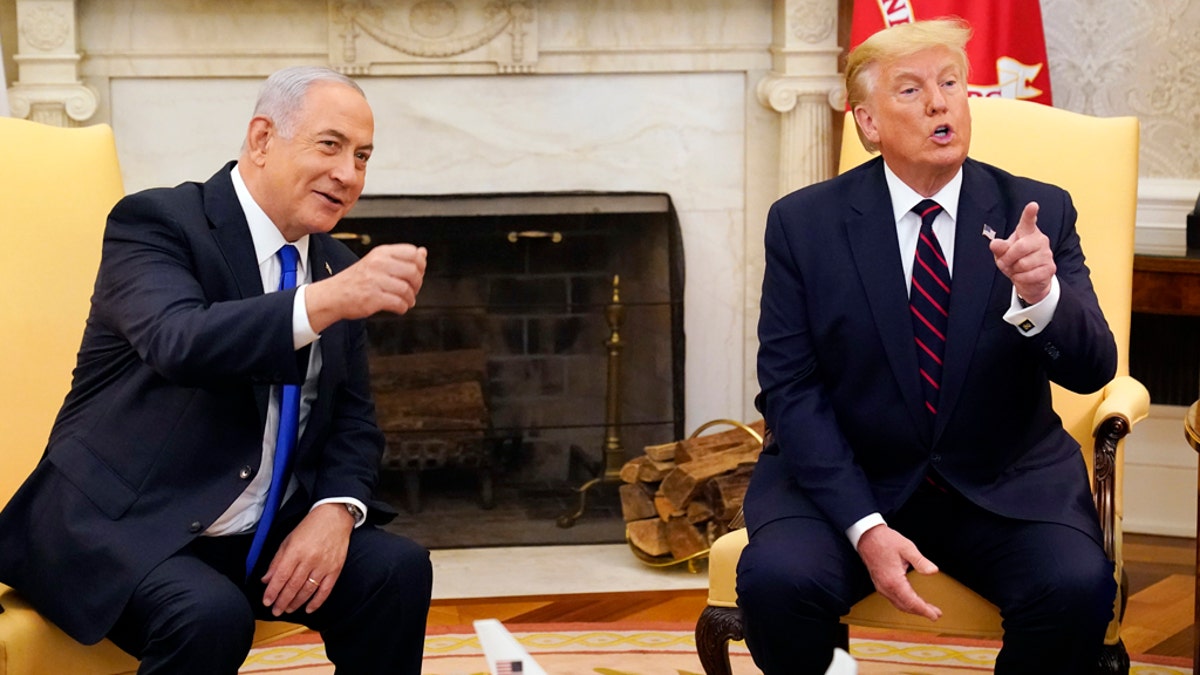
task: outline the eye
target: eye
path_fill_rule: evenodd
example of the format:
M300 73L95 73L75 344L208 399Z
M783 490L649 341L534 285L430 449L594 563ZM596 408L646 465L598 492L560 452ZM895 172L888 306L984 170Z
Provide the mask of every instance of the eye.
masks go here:
M365 163L370 159L370 153L366 152L359 152L355 154L356 160Z

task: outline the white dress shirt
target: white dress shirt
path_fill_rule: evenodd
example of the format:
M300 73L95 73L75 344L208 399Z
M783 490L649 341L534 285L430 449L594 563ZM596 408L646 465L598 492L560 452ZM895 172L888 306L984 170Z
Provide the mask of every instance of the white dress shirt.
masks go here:
M921 225L921 217L912 209L925 198L902 181L884 162L884 172L891 199L899 243L899 249L907 286L911 292L912 271ZM963 179L963 172L961 166L950 182L930 198L943 207L936 217L932 227L947 262L949 274L953 275L957 212ZM1060 295L1058 278L1053 276L1049 295L1038 303L1023 308L1014 287L1009 308L1002 319L1015 326L1028 338L1040 333L1052 318ZM886 524L881 514L875 511L848 527L845 533L856 550L861 536L868 530L877 525Z
M297 272L297 289L293 306L293 341L296 351L311 344L306 377L301 389L298 437L303 435L316 393L322 360L319 337L310 325L305 302L305 290L312 277L308 260L309 236L305 235L294 242L287 242L280 231L254 200L236 166L230 171L234 189L247 220L265 293L279 291L281 264L277 254L281 247L289 243L296 247L299 257ZM281 386L271 387L264 429L260 470L244 491L230 506L203 534L207 536L238 534L252 531L261 517L267 497L274 465L274 455L280 412ZM355 523L356 528L365 520L366 506L352 497L323 499L314 504L313 508L324 503L335 502L356 505L363 516ZM294 475L289 482L281 504L285 502L299 486Z

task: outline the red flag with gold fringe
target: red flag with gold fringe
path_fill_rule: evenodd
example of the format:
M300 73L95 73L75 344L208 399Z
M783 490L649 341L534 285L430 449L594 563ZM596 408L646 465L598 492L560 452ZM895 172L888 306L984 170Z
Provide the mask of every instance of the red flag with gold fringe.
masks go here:
M964 19L973 28L973 37L966 47L970 61L969 90L971 95L1024 99L1052 106L1051 88L1039 0L855 0L851 34L851 47L856 46L872 34L886 27L901 23L954 16Z

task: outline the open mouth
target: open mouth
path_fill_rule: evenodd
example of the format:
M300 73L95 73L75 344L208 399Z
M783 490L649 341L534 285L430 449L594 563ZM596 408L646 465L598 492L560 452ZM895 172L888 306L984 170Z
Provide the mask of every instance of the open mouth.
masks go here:
M941 125L934 129L933 137L937 139L946 139L950 137L951 133L951 129L949 125Z

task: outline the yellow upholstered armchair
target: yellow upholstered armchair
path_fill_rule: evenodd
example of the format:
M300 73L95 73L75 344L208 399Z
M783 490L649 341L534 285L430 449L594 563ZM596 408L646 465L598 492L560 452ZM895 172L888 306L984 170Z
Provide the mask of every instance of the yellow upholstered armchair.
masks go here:
M67 130L0 116L0 185L4 186L4 199L0 209L0 229L5 241L0 276L0 344L5 346L0 365L0 430L0 506L8 501L41 457L53 420L66 394L89 307L89 301L100 257L102 230L109 210L124 193L112 131L105 125ZM136 672L137 661L106 640L90 647L79 644L33 610L19 594L0 583L0 675L44 675L51 672L78 675L116 675ZM256 644L301 630L299 626L283 623L259 623Z
M973 135L970 156L1014 173L1057 185L1071 192L1078 214L1077 226L1095 290L1114 335L1119 353L1117 376L1101 391L1085 397L1054 386L1054 405L1065 427L1082 446L1093 481L1093 492L1104 535L1106 552L1115 563L1117 580L1122 581L1122 474L1124 439L1134 425L1148 414L1149 396L1144 386L1127 375L1135 217L1137 198L1138 126L1136 118L1096 118L1027 102L1002 99L972 98ZM909 575L916 591L945 612L937 624L896 610L878 592L857 603L842 624L926 631L980 638L999 638L1002 634L999 612L994 606L944 573L931 577ZM736 565L748 538L744 527L717 539L710 552L708 605L697 624L695 641L707 675L729 674L727 642L743 638L736 592ZM1122 582L1100 667L1101 672L1128 673L1129 661L1119 634L1126 593ZM840 171L845 171L870 158L857 137L853 117L847 114L842 137Z

